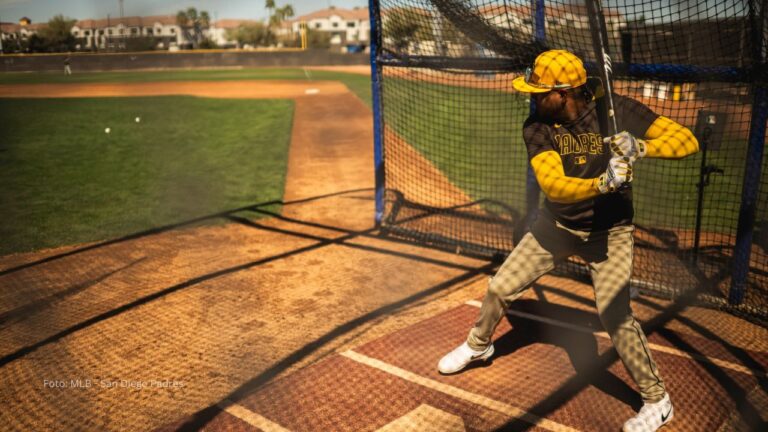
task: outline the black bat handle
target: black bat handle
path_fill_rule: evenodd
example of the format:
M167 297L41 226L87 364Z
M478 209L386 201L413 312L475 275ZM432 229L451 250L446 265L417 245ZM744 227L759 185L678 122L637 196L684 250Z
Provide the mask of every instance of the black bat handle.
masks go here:
M604 103L603 115L603 122L608 129L606 135L614 135L619 132L615 116L613 97L612 79L607 65L605 56L609 54L608 43L607 30L603 13L599 0L585 0L587 9L595 58L598 71L599 77L602 82L604 93L602 100L597 103Z

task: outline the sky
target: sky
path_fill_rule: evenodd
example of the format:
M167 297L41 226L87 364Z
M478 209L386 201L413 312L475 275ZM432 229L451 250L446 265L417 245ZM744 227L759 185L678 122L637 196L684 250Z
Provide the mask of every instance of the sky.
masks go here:
M50 18L61 13L66 17L75 19L106 18L108 14L112 17L120 17L119 0L0 0L0 22L16 22L23 17L28 17L35 23L47 22ZM268 11L264 8L265 0L123 0L124 16L174 15L180 10L192 7L207 11L213 20L232 18L233 19L265 19ZM292 4L297 17L330 6L351 9L357 6L367 7L369 0L275 0L278 7L288 4Z

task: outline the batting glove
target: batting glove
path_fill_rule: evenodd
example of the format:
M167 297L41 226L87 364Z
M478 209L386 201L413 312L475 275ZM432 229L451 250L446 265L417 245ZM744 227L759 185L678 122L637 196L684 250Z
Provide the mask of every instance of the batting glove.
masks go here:
M628 157L614 156L609 160L609 165L605 172L598 177L596 182L596 186L600 193L604 194L614 192L626 183L630 183L633 179L632 172L632 166Z
M628 157L630 163L633 163L646 155L647 147L645 141L637 138L628 132L624 131L615 135L604 138L604 143L609 144L613 156L619 156Z

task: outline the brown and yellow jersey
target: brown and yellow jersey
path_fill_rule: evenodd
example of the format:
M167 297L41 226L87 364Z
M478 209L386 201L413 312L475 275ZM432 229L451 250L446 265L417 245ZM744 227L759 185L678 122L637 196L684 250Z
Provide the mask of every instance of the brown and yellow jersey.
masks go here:
M546 183L541 186L547 190L546 209L560 222L568 228L591 231L607 229L614 226L631 224L633 215L631 186L617 192L597 196L592 190L592 181L606 171L611 154L609 147L603 143L595 103L591 101L577 119L568 123L558 124L534 115L528 118L524 124L523 133L529 156L540 183L548 178L555 178L559 180L556 188L547 188ZM644 105L632 99L614 94L614 103L619 130L625 130L641 139L659 116ZM557 171L556 175L548 176L548 171Z

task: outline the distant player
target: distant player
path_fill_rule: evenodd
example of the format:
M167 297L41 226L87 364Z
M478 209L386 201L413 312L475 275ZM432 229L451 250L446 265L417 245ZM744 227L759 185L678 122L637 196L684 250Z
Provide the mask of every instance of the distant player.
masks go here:
M67 55L64 59L64 74L67 75L71 75L72 73L70 65L71 60L70 55Z
M604 139L600 132L595 100L585 86L587 76L581 60L568 51L551 50L540 54L525 75L511 82L516 90L531 94L537 109L524 123L523 134L532 167L547 200L530 232L524 236L491 280L476 323L465 342L440 360L437 369L444 374L458 373L473 361L489 359L495 353L491 338L506 309L537 278L553 269L555 264L573 255L578 255L588 263L593 282L598 314L628 372L639 388L644 404L639 413L624 424L624 431L655 431L673 418L673 408L641 327L631 314L629 286L633 255L632 164L642 157L679 159L698 151L698 142L689 129L665 117L657 115L644 105L632 99L615 95L616 116L621 133Z

